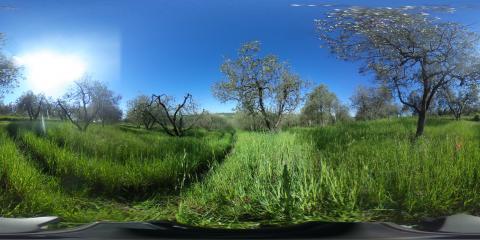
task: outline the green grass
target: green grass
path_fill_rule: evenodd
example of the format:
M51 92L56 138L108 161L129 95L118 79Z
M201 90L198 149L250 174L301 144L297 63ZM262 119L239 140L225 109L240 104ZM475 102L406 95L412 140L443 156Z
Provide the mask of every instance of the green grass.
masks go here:
M62 191L57 178L42 174L42 172L38 170L35 162L23 156L22 152L18 149L13 141L8 138L4 132L0 132L0 163L2 167L0 170L0 214L4 217L27 217L51 215L55 215L60 216L68 222L88 222L98 220L123 220L128 219L141 218L150 213L146 212L125 210L119 207L120 205L111 201L107 202L94 199L84 199L77 196L73 197L66 194Z
M384 120L335 126L315 129L297 129L278 134L240 133L234 152L201 183L195 185L183 195L177 216L179 220L192 224L250 227L263 223L281 223L314 220L339 221L366 221L375 220L398 221L415 221L427 216L432 217L466 211L478 215L480 200L479 178L480 164L479 137L480 127L477 123L464 121L431 120L424 137L415 140L413 136L415 124L411 119L398 120Z
M295 223L313 220L334 221L375 221L414 222L427 216L432 217L462 212L480 214L480 124L472 121L453 121L449 119L429 119L424 137L414 138L415 119L408 118L351 123L320 128L296 128L276 134L247 132L228 133L198 130L183 138L170 137L157 131L148 131L124 125L100 126L94 125L84 134L68 124L59 122L48 122L46 134L35 124L19 121L0 123L0 212L1 216L25 216L58 215L68 224L90 222L98 220L136 221L170 219L193 225L232 227L255 227L261 224L278 224Z
M112 127L93 126L87 133L78 132L69 125L61 124L48 124L46 137L37 131L37 127L27 123L13 123L8 126L11 133L25 150L41 162L44 169L48 174L58 176L62 179L62 182L71 187L86 187L91 192L111 196L134 197L141 195L151 195L150 192L168 191L182 187L184 182L197 177L197 173L207 170L212 163L221 159L228 151L232 143L232 134L211 134L207 137L197 138L192 137L180 138L172 138L164 136L150 136L148 141L141 139L130 133L125 133Z
M232 146L235 137L230 133L209 132L181 139L171 138L159 133L147 133L141 136L123 131L114 126L103 127L94 126L86 133L77 132L70 126L64 123L54 122L47 122L47 135L41 131L38 123L16 121L0 125L0 164L4 167L0 168L0 215L5 216L26 217L33 216L56 215L63 219L62 226L101 220L128 221L138 221L174 219L179 197L176 193L193 181L197 181L213 163L222 159ZM150 155L123 154L126 151L116 151L115 144L124 144L130 153L139 152L143 149L158 147L160 150L151 151Z

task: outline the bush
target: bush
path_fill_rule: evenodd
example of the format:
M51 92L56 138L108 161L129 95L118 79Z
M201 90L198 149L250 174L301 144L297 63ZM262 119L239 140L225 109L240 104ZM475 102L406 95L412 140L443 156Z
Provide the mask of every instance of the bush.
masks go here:
M245 112L244 112L239 111L234 114L233 119L233 123L235 128L248 131L265 131L267 130L265 126L264 121L261 116L257 115L253 116Z
M478 114L477 114L473 117L473 121L480 121L480 115Z
M225 117L209 113L204 113L200 118L197 123L197 127L203 128L210 131L213 130L220 130L229 131L233 129L233 126L229 123Z

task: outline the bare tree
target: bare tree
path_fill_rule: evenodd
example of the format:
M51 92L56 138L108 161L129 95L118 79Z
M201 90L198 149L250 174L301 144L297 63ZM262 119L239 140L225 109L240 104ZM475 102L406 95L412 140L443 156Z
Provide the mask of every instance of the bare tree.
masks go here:
M92 80L90 76L86 75L81 80L75 81L73 87L67 92L63 98L57 100L58 105L62 110L65 116L81 131L86 131L89 125L93 122L97 115L100 109L95 102L96 93L95 90L100 88L98 86L103 84L99 82Z
M41 109L45 107L46 97L42 94L35 94L31 91L28 91L23 94L17 99L17 111L21 113L27 113L29 120L37 120L40 113L43 109Z
M44 113L47 117L48 119L55 118L56 118L62 121L67 120L67 117L62 109L58 103L58 100L52 98L52 97L48 97L45 103L45 110L44 108L45 113Z
M289 113L295 110L301 101L301 90L305 85L304 81L297 75L292 73L286 63L281 63L277 57L273 55L262 57L258 56L260 49L260 43L257 41L244 44L240 49L238 53L238 58L233 60L228 59L222 64L221 69L226 78L222 81L216 83L213 87L214 94L221 102L234 101L237 103L237 110L243 111L253 116L260 115L264 122L267 129L274 130L278 128L284 114Z
M121 99L121 95L117 95L104 84L97 84L99 83L93 85L94 89L93 90L93 100L94 108L98 110L97 117L100 121L103 127L107 121L110 123L119 121L122 117L123 113L119 106L119 103Z
M149 104L149 108L147 110L148 113L155 121L168 135L173 136L179 137L184 136L186 132L190 130L194 127L200 116L197 105L194 102L191 94L185 95L182 102L178 104L174 104L174 98L164 94L159 95L153 95ZM155 115L155 112L151 111L152 107L158 107L161 111L161 115Z
M433 98L440 88L453 82L462 82L476 79L480 70L477 56L478 42L478 37L475 33L468 31L466 27L456 23L446 22L440 22L426 13L417 11L410 8L370 8L352 7L347 9L339 10L328 13L326 18L316 21L321 39L325 41L333 53L346 60L357 60L364 63L361 72L373 72L381 84L389 87L402 103L418 112L416 136L423 135L426 119L426 115ZM408 96L413 92L418 93L420 97L418 102L410 102Z
M456 120L460 120L463 113L470 108L474 108L475 104L478 104L479 100L479 92L478 87L475 83L470 86L467 84L457 86L445 86L439 91L439 95L440 99L439 100L441 104L447 106L448 108L454 116Z

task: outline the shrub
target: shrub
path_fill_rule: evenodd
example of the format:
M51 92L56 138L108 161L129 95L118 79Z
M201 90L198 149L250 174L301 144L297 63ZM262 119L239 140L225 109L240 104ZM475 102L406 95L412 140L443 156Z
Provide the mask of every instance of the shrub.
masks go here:
M225 117L209 113L204 113L200 118L197 123L197 126L208 130L226 130L228 131L233 129L233 126L229 123Z
M480 121L480 114L476 114L473 118L473 121Z

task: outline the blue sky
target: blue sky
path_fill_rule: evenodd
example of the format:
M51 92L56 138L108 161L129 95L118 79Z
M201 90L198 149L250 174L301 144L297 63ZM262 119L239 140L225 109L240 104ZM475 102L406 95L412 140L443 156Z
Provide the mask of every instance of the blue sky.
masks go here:
M206 109L213 112L230 112L234 104L222 104L211 95L211 85L222 78L219 67L225 57L235 57L236 52L242 43L253 40L261 40L263 53L272 53L289 62L293 70L303 78L315 84L324 83L346 103L358 84L371 84L371 76L358 75L358 63L339 61L325 49L320 48L321 42L316 37L313 20L321 17L326 10L347 5L367 6L396 6L426 4L450 4L449 1L293 1L282 0L260 1L230 1L226 0L204 1L163 1L159 0L121 1L117 0L105 1L22 1L0 1L0 31L7 35L3 50L9 56L23 56L40 51L51 51L79 57L86 62L85 68L94 78L104 81L116 92L123 96L122 107L130 99L140 94L165 93L178 97L188 92ZM444 18L469 24L474 31L479 31L480 18L476 1L455 1L454 7L460 9L455 13ZM11 101L30 87L25 79L14 93L6 96L5 102ZM323 8L322 4L334 4ZM55 91L60 96L61 91Z

